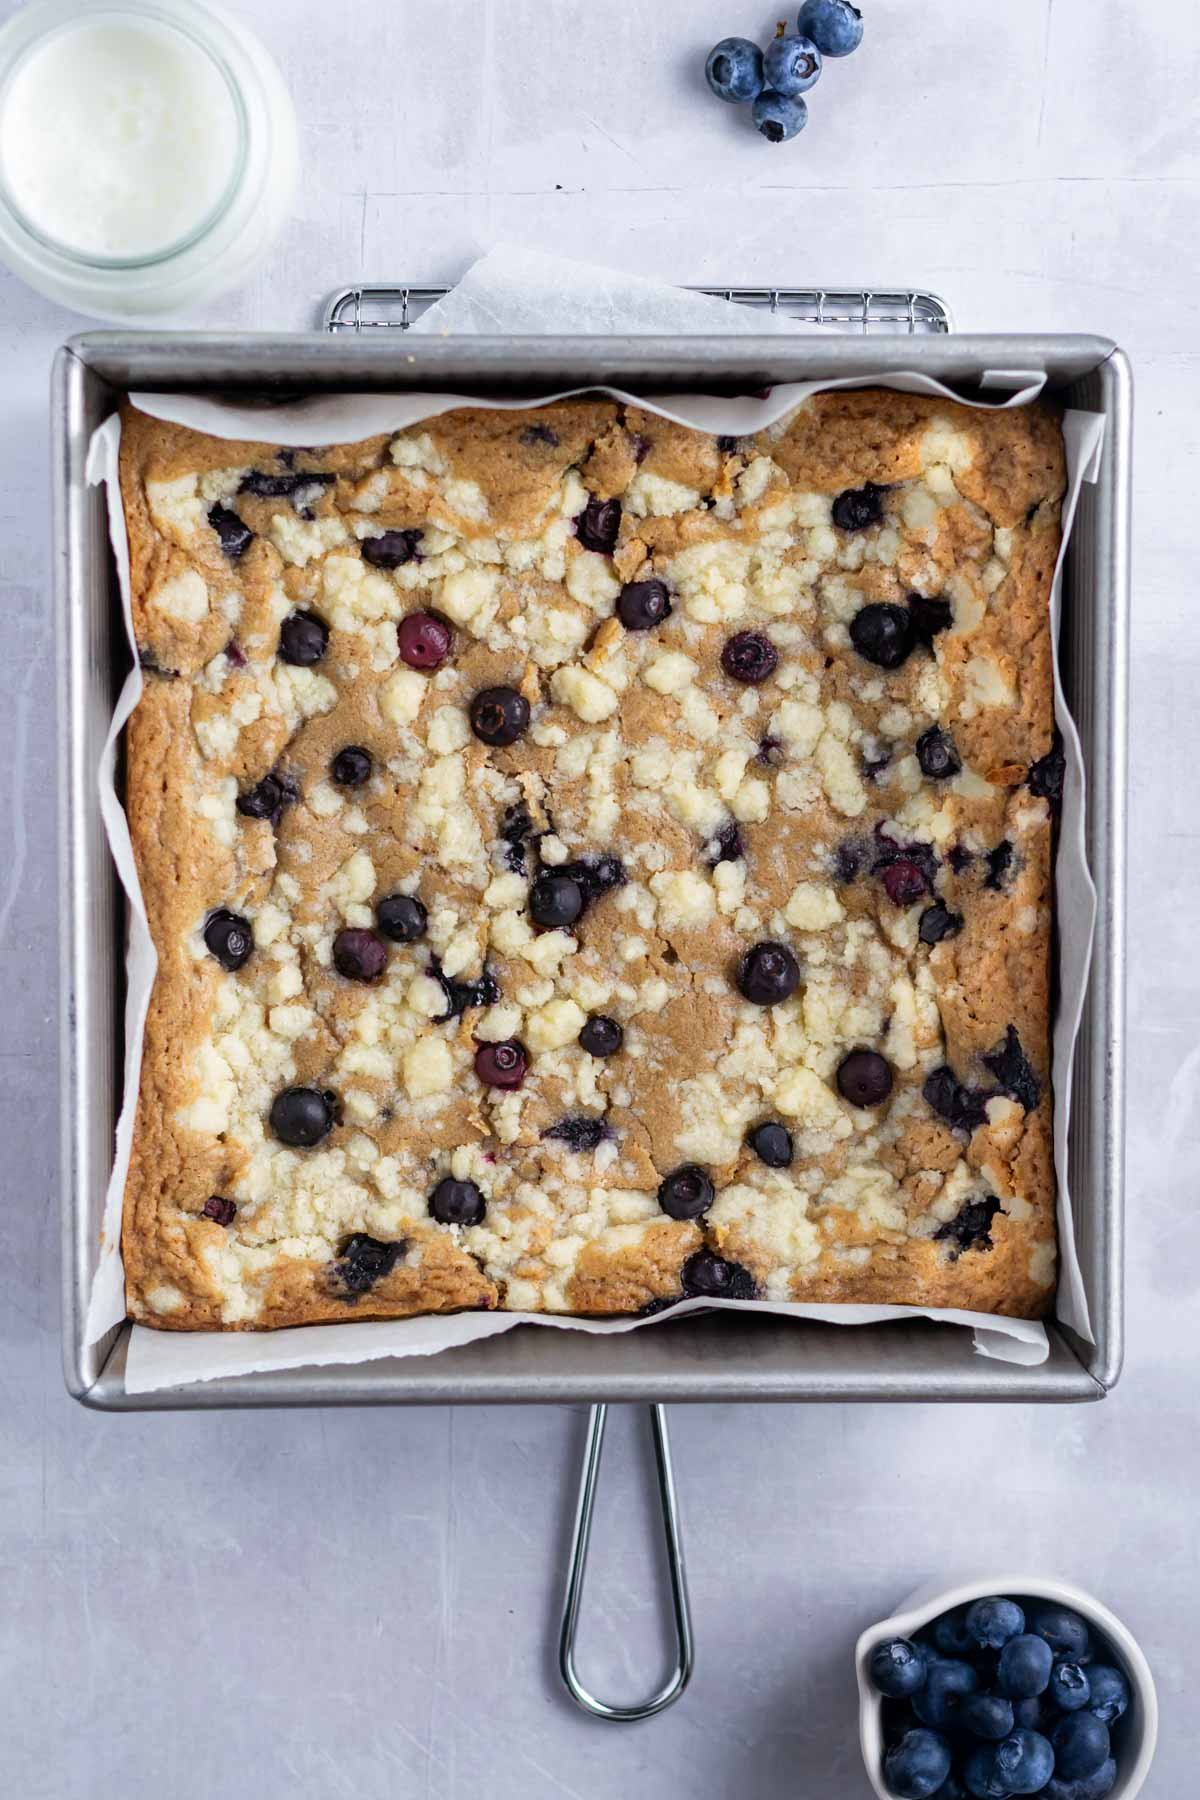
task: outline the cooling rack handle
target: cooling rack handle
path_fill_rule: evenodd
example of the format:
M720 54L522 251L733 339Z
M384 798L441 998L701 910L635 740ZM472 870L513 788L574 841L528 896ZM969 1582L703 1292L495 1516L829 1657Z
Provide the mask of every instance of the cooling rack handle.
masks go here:
M580 1680L576 1666L576 1637L587 1565L596 1494L609 1407L599 1403L591 1408L581 1473L560 1634L559 1665L563 1681L576 1704L594 1716L613 1722L631 1722L648 1719L673 1704L683 1693L693 1672L694 1650L676 1493L665 1405L655 1404L649 1407L669 1573L676 1642L676 1664L661 1689L641 1703L621 1706L609 1704L593 1695Z

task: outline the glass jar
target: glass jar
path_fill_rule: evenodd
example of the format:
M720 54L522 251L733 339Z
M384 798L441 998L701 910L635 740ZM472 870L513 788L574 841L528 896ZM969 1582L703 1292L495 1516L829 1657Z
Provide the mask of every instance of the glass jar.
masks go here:
M78 0L41 0L0 27L0 257L34 289L73 309L120 322L142 323L177 315L243 282L265 255L290 209L299 165L295 112L277 66L256 37L233 16L186 0L137 0L81 5Z

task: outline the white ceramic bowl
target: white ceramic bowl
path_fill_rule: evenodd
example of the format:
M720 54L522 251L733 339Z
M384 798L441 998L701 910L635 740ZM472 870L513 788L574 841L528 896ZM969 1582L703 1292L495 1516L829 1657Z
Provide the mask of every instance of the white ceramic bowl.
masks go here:
M1157 1697L1151 1670L1139 1646L1127 1628L1092 1596L1063 1582L1043 1577L1010 1574L965 1581L946 1589L932 1583L912 1593L892 1617L864 1631L856 1645L856 1669L860 1702L860 1739L867 1775L879 1800L894 1800L883 1780L882 1700L867 1676L869 1657L878 1644L896 1637L910 1637L948 1611L986 1596L998 1595L1049 1601L1075 1610L1107 1642L1130 1685L1132 1702L1114 1732L1119 1774L1108 1800L1133 1800L1143 1789L1155 1754L1158 1725Z

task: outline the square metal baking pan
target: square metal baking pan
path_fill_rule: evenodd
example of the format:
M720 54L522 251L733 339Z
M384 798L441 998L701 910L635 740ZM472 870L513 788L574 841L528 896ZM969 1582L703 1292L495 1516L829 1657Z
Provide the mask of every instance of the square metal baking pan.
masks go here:
M102 1410L315 1404L753 1400L1081 1400L1101 1398L1118 1377L1122 1359L1125 760L1129 562L1131 384L1127 360L1110 340L1088 336L959 335L919 337L474 338L103 332L78 337L60 350L53 373L56 617L60 699L61 1087L65 1369L70 1392ZM313 390L446 391L512 396L603 384L649 393L751 391L777 383L914 368L973 395L987 371L1044 369L1052 392L1068 404L1105 413L1108 427L1099 482L1083 486L1066 568L1060 661L1066 692L1082 738L1088 784L1087 842L1100 905L1091 980L1076 1050L1069 1156L1079 1250L1097 1343L1090 1347L1051 1321L1049 1360L1032 1369L977 1356L969 1333L920 1319L858 1329L725 1314L679 1319L647 1331L599 1338L531 1327L442 1355L222 1379L146 1396L126 1396L122 1380L129 1325L87 1347L83 1327L121 1096L124 906L102 829L95 775L112 708L128 665L102 495L84 484L89 435L127 389L221 391L260 397L267 439L272 404Z

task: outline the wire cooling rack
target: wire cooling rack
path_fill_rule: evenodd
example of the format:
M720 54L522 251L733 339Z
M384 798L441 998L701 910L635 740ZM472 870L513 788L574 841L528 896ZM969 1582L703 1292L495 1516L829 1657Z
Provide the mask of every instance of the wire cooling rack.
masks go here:
M952 328L948 308L938 295L920 289L812 288L773 286L700 286L689 290L756 308L835 331L861 334L910 335L946 334ZM364 284L343 288L331 296L324 309L323 328L332 333L361 334L383 330L406 330L425 310L449 291L448 286Z

